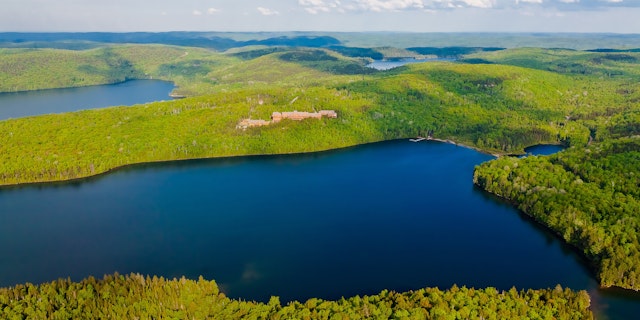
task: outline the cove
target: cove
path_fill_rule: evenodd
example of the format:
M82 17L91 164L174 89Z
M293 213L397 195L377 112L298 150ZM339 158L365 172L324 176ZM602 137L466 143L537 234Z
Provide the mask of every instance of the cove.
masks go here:
M7 93L0 93L0 120L45 114L69 112L87 109L102 108L112 106L131 105L170 99L169 94L175 87L173 83L159 80L132 80L115 84L71 88L53 89Z
M640 300L636 297L597 288L597 284L581 257L545 229L531 222L511 206L474 187L471 180L474 166L492 157L473 150L439 142L392 141L326 152L296 155L247 157L136 165L109 174L76 182L1 188L0 196L0 287L26 282L39 283L66 276L76 280L92 275L135 272L159 276L215 279L230 297L266 301L270 295L280 296L283 301L316 297L327 299L377 293L384 289L401 291L429 286L447 288L451 285L508 289L514 286L519 289L561 286L587 290L592 298L592 307L601 319L629 319L640 313Z

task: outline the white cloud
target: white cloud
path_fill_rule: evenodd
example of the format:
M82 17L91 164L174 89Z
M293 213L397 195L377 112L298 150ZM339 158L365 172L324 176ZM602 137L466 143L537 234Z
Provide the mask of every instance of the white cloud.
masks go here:
M391 11L397 11L409 9L423 9L425 6L423 0L356 0L357 3L362 9L376 12Z
M198 10L193 10L192 14L195 16L199 16L202 15L202 12Z
M210 8L208 9L207 10L207 14L212 15L220 12L222 10L215 8Z
M483 8L492 8L496 4L496 0L462 0L463 3L470 7Z
M304 10L311 14L326 13L330 12L334 9L339 12L345 12L345 8L341 5L343 4L338 0L329 1L323 0L298 0L299 5L307 7Z
M319 7L311 7L305 8L305 12L306 11L311 14L315 14L314 15L319 13L324 12L326 13L331 11L330 8L317 6Z
M429 8L445 8L449 9L464 8L472 7L477 8L492 8L496 6L498 0L432 0L429 4Z
M278 15L280 14L278 11L263 7L257 7L257 9L262 15L269 16L274 15Z
M543 0L516 0L516 4L523 3L542 4L543 2Z
M459 9L469 8L488 9L503 9L526 5L552 9L559 5L561 11L589 10L600 9L610 7L640 7L640 0L520 0L297 0L299 6L308 13L315 15L325 13L343 13L348 14L354 12L374 12L378 13L412 11L431 12L439 10L445 10L449 11Z
M512 0L341 0L298 0L298 4L304 7L307 12L313 14L333 12L335 11L343 13L350 11L392 12L415 10L419 10L427 12L433 12L433 9L439 9L446 8L450 9L470 7L479 8L493 8L498 7L499 1L507 2ZM515 0L516 2L541 3L545 0ZM619 0L606 0L609 1L621 1ZM576 0L567 0L570 1L578 1Z
M297 2L301 5L306 6L324 6L326 5L324 0L300 0Z

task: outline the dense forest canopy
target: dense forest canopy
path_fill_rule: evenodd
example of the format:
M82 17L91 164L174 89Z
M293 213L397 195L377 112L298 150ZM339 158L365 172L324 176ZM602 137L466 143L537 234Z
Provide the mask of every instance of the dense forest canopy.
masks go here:
M61 280L36 286L28 284L0 290L0 317L4 319L81 319L127 319L131 318L152 319L337 319L469 319L521 319L525 318L564 319L593 319L593 315L589 309L590 299L585 291L576 292L561 288L519 291L514 288L507 291L499 291L494 288L478 289L453 287L447 290L429 288L401 293L385 290L376 295L346 298L335 301L312 299L305 302L294 301L282 305L278 297L272 297L268 303L230 299L221 293L215 281L199 280L152 278L134 274L124 276L116 274L100 280L91 278L78 282Z
M592 144L587 147L575 147L551 156L518 158L504 157L479 166L474 175L474 182L488 191L515 202L519 208L555 231L567 242L580 248L596 267L601 285L608 287L615 286L639 290L640 284L640 209L640 138L623 138Z

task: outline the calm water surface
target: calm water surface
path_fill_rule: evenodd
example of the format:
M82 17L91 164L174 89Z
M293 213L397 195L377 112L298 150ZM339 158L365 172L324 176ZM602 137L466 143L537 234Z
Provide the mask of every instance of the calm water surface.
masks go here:
M432 58L426 59L404 58L406 59L392 60L375 60L371 63L366 66L378 70L388 70L402 66L407 64L434 61L455 61L455 59L447 58Z
M170 100L169 93L176 87L170 82L155 80L134 80L121 83L109 85L90 86L86 87L31 91L12 93L0 93L0 120L43 114L68 112L86 109L101 108L112 106L131 105L161 100Z
M554 154L565 149L565 147L561 145L543 144L539 145L537 145L526 148L524 150L527 154L540 155L549 155Z
M82 182L6 188L0 190L0 287L26 282L38 283L66 276L76 280L92 275L135 272L165 276L215 279L229 296L266 301L270 295L279 295L283 301L313 297L332 299L359 294L372 294L384 289L404 290L432 286L447 288L454 284L478 287L494 286L501 289L554 287L557 283L575 289L587 289L592 296L594 308L602 318L631 319L640 313L640 300L636 297L598 290L595 280L576 254L552 235L526 219L510 206L473 187L471 178L474 165L489 160L490 156L444 143L394 141L317 154L206 160L134 166Z

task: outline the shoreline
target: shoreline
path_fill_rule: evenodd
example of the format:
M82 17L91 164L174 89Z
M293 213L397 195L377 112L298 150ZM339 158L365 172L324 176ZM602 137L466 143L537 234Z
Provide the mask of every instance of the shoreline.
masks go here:
M0 91L0 94L5 94L26 93L31 92L44 91L64 89L69 89L84 88L98 86L105 86L122 84L131 81L135 81L146 80L167 82L172 83L175 87L172 91L168 96L170 97L173 92L177 87L175 81L171 80L158 79L148 78L130 78L123 81L110 82L98 83L82 85L61 87L42 88L36 89L25 90L7 91Z
M130 167L139 166L159 164L166 164L182 162L197 161L218 160L227 159L267 157L280 156L290 156L339 151L345 149L368 145L372 144L404 140L404 138L399 139L381 140L356 144L339 147L309 151L277 153L262 153L250 154L228 155L201 157L174 159L159 160L138 162L130 163L111 168L105 171L85 176L77 177L69 179L51 180L28 182L23 182L7 184L0 184L0 190L7 188L17 188L33 186L41 186L49 184L55 184L78 183L84 180L96 179L119 170L126 169Z
M475 151L493 156L496 158L506 155L507 154L496 153L492 153L492 152L468 145L460 143L458 143L452 140L446 139L442 139L430 137L426 137L426 141L433 141L445 143L450 144L461 147L471 149Z
M486 194L499 199L507 203L519 212L529 221L537 225L550 233L565 245L569 246L574 253L578 254L586 264L589 270L597 281L599 290L607 291L607 290L624 292L626 294L637 295L640 299L640 288L637 289L633 288L627 288L615 285L609 286L604 286L601 284L598 272L598 267L584 252L584 250L576 245L570 243L565 240L560 233L559 233L531 215L518 207L518 203L501 195L488 191L476 183L473 185Z
M336 151L361 146L385 142L402 141L410 138L405 137L386 140L379 140L337 147L308 151L277 153L265 153L211 156L188 158L170 159L136 162L125 164L108 169L105 171L89 175L66 179L62 179L12 183L4 184L0 183L0 190L4 188L16 188L34 185L59 184L80 182L84 180L100 177L107 174L133 166L153 164L193 161L200 161L218 159L230 159L246 157L277 156L283 156L309 154L323 152L327 152ZM432 141L450 144L469 149L498 158L510 154L504 154L481 149L476 147L446 139L428 137L423 141Z

